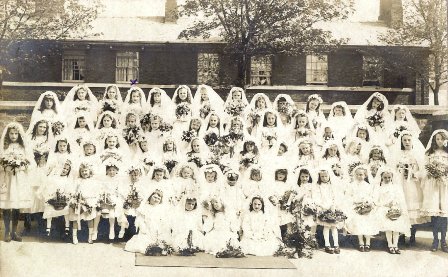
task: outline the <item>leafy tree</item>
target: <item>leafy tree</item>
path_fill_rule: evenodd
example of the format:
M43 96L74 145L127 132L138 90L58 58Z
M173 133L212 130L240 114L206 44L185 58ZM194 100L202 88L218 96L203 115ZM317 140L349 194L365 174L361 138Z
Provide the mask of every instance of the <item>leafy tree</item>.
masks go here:
M238 76L237 85L244 85L247 80L247 73L251 57L256 56L279 54L295 55L307 52L320 52L328 50L344 42L345 41L333 39L330 32L325 31L318 27L318 23L340 18L346 18L352 10L353 2L349 0L187 0L181 8L180 16L187 16L196 18L193 25L182 31L178 37L187 39L197 37L208 38L213 35L218 35L226 44L224 51L236 60L238 68Z
M398 61L394 61L396 64L395 69L406 68L414 70L430 88L434 94L434 102L436 106L440 103L438 97L440 88L443 84L448 83L448 74L447 70L448 52L447 21L447 4L446 0L406 0L403 6L403 22L396 26L385 35L381 36L381 40L389 44L396 45L407 45L426 46L430 49L429 70L434 76L427 75L427 69L423 66L413 63L418 57L414 55L420 55L420 53L411 52L407 53L407 58Z
M96 35L94 34L89 34L88 30L92 28L91 24L96 18L99 11L102 7L100 0L82 1L84 0L0 0L0 86L2 78L2 72L8 73L7 64L16 63L25 60L31 60L36 63L45 59L46 55L41 53L37 54L33 49L26 46L28 41L59 40L70 38L82 38L88 35Z

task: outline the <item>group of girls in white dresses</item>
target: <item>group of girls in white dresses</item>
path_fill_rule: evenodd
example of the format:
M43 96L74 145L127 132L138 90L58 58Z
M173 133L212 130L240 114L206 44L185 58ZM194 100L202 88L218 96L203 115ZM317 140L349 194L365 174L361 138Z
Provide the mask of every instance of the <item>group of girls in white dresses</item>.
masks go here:
M402 105L389 106L386 96L374 92L354 115L345 102L334 102L327 118L322 111L322 98L316 94L309 96L306 105L300 110L288 94L278 94L272 102L264 93L257 93L248 102L244 89L235 86L230 90L225 101L209 86L199 85L194 96L188 86L178 86L171 99L162 88L152 88L146 96L142 89L132 85L123 101L118 85L107 86L100 100L83 84L71 89L61 105L56 94L50 91L42 93L33 111L27 133L16 121L5 126L1 139L2 157L0 206L5 224L5 241L21 240L17 227L19 213L43 214L46 224L46 236L52 232L52 219L63 216L65 220L65 234L75 245L82 220L88 222L89 244L98 239L98 225L102 216L109 221L109 239L123 238L127 240L125 250L144 253L150 245L169 245L175 249L198 249L215 254L232 245L251 255L273 255L283 244L284 239L294 230L293 225L310 228L313 237L318 226L322 226L326 252L339 254L338 231L359 237L359 251L370 251L371 237L385 231L389 253L400 253L398 238L400 234L410 235L411 242L415 240L415 225L432 221L434 228L433 252L437 250L440 242L441 249L447 252L446 235L448 210L447 151L448 131L435 129L425 149L419 139L420 128L407 107Z

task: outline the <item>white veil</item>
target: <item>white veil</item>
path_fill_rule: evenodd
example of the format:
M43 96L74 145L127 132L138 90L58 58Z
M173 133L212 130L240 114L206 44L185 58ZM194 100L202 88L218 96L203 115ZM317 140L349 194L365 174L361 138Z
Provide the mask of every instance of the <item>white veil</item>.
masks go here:
M199 85L196 90L193 100L193 110L194 108L193 114L200 117L200 110L204 105L205 104L202 100L201 91L205 90L208 97L208 101L207 101L210 106L210 111L215 111L219 113L223 113L224 102L223 100L217 93L213 88L207 85Z
M55 92L50 91L46 91L40 95L34 107L31 117L30 124L36 121L36 118L43 116L42 112L40 109L43 104L43 102L45 98L49 98L53 99L54 107L54 109L53 109L57 116L61 114L61 107L60 102ZM52 118L45 118L52 121L53 121L55 117L50 117Z

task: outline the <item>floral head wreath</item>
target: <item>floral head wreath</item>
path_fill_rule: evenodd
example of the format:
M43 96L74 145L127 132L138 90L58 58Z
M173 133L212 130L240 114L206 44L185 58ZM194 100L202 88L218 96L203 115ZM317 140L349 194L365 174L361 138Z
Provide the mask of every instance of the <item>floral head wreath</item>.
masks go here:
M155 189L151 195L152 197L153 194L157 194L161 197L163 197L163 191L159 189Z
M204 170L204 173L210 173L217 172L216 168L214 168L216 167L206 166Z
M131 173L136 171L140 174L142 174L142 169L139 165L135 166L137 165L131 165L126 171L127 174L131 174Z
M103 164L106 168L109 167L117 167L115 168L119 169L119 163L120 165L119 161L118 161L114 159L107 159Z
M88 145L93 145L96 149L96 145L95 141L90 138L86 138L88 139L83 140L82 145L81 144L82 148Z
M93 171L93 165L87 162L83 162L79 165L79 169L89 169L92 173Z
M308 101L312 100L316 100L320 103L318 104L322 104L323 102L323 101L320 95L316 94L313 94L308 97Z

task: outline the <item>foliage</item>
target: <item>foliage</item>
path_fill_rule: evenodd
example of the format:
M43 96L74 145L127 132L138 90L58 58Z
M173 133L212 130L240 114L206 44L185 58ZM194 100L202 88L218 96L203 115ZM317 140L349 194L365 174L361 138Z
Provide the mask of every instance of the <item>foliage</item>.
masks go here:
M186 0L181 9L181 16L186 16L196 18L194 24L181 32L179 37L188 39L199 37L206 39L216 34L226 43L224 51L237 61L238 69L238 76L237 85L244 85L246 81L246 74L251 57L269 55L281 53L291 55L295 55L316 50L325 51L344 42L333 39L330 32L325 31L317 27L317 23L339 18L346 18L351 11L353 4L352 0L297 0L293 1L287 0L198 0Z
M386 61L392 69L400 69L407 68L412 70L418 74L434 93L434 100L436 105L438 105L438 93L441 87L444 83L448 83L448 68L446 64L448 60L447 29L447 2L444 0L407 0L405 5L403 5L404 19L402 24L396 26L386 34L379 38L387 44L404 46L405 45L428 46L430 51L430 56L429 71L435 75L431 77L427 73L425 67L420 64L413 64L420 54L412 51L406 51L407 58L396 60L387 59Z

